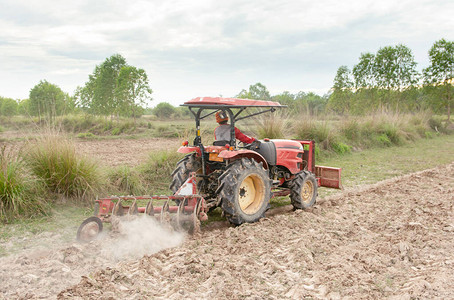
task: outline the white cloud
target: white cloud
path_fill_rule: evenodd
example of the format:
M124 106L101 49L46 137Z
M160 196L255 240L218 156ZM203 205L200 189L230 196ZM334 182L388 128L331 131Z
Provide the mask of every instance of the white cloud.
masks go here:
M177 103L194 96L218 95L231 96L257 82L263 82L273 94L286 90L294 92L301 90L328 91L337 68L341 65L353 66L361 52L377 51L379 47L402 43L414 50L417 62L426 63L426 54L431 45L440 38L454 39L453 2L437 0L425 1L371 1L357 0L346 2L335 0L313 1L280 1L236 0L219 2L214 0L194 1L173 0L167 1L53 1L0 0L0 63L0 95L17 98L26 98L30 89L42 79L47 79L71 94L78 85L83 85L95 66L114 53L121 53L129 63L145 69L150 77L155 99Z

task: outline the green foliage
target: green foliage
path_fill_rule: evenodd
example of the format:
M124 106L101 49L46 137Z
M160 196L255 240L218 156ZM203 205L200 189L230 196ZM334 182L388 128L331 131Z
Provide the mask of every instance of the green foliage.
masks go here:
M19 217L27 217L40 215L48 213L49 205L43 200L44 192L42 182L32 176L24 163L21 157L2 147L0 151L0 221L7 222Z
M270 100L271 98L270 94L266 87L262 84L261 83L257 83L249 86L249 90L244 89L235 97L240 98L250 99L261 100Z
M373 71L375 81L378 87L388 89L395 88L399 90L410 87L417 81L416 76L417 76L416 63L410 49L401 44L394 47L390 46L380 48L375 56Z
M343 155L341 154L343 154L351 152L352 147L344 143L336 141L333 141L330 146L335 153Z
M146 193L146 188L141 175L138 171L127 166L121 166L113 169L109 172L108 177L111 184L116 190L119 194L134 195L140 195Z
M408 47L401 45L383 47L378 50L376 54L372 53L362 53L357 64L353 68L351 75L353 76L354 88L353 87L348 68L344 66L340 67L334 80L333 91L329 98L328 108L333 111L340 114L348 114L363 115L381 108L391 109L395 111L403 110L405 111L423 109L427 108L422 95L422 91L414 86L418 81L419 74L416 70L416 62L411 51Z
M106 115L123 115L137 117L143 114L142 106L147 100L151 100L150 96L152 91L149 85L147 74L144 70L128 65L125 59L120 54L115 54L108 58L101 64L95 67L93 74L89 75L89 81L85 83L85 87L79 87L76 92L76 96L81 106L93 114Z
M5 116L13 116L18 114L19 105L17 101L13 99L0 97L0 115Z
M176 164L183 156L182 154L177 152L174 150L164 150L150 153L150 154L146 162L139 167L139 171L142 175L145 181L151 185L149 188L151 189L150 194L163 193L168 193L168 187L170 183L171 179L171 174L175 168Z
M157 135L161 137L170 138L172 138L179 137L179 133L176 129L175 127L167 125L159 125L156 129Z
M448 117L448 124L450 121L451 111L454 107L454 88L453 84L454 74L454 41L449 41L442 39L436 42L435 42L429 52L430 66L423 71L426 85L428 86L427 90L431 95L435 95L434 101L445 107Z
M93 196L99 190L102 181L102 177L96 164L86 158L76 155L74 144L69 139L55 135L47 135L39 138L35 141L30 141L25 154L25 158L27 163L31 169L33 174L42 180L50 191L68 197L75 197L81 199L86 196Z
M93 133L89 132L85 132L77 134L77 138L86 139L91 139L96 137Z
M56 85L50 83L44 80L35 86L30 92L30 97L28 105L28 110L31 115L38 116L40 120L45 118L48 122L53 123L56 117L64 113L69 113L73 109L74 105L73 100L66 94Z
M271 100L276 101L284 105L288 106L290 114L297 115L303 114L308 115L317 115L325 111L325 107L329 98L323 97L311 92L310 93L300 92L296 94L292 94L287 91L283 92L283 93L273 96Z
M163 119L168 119L172 117L175 114L176 110L174 106L173 107L170 103L164 102L162 102L158 104L157 105L153 110L153 114L157 116L158 118Z
M25 99L23 100L19 100L18 102L18 106L17 113L20 115L24 115L28 116L31 115L30 110L30 101L29 99Z
M120 71L117 79L118 85L115 90L118 99L120 112L121 115L128 116L135 118L141 116L144 110L142 105L145 105L147 100L151 100L150 96L152 92L151 87L150 89L147 75L145 71L132 66L123 66Z

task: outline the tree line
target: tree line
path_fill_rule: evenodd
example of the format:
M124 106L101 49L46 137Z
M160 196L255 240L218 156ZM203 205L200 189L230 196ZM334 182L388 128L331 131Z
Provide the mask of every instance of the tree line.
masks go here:
M84 86L79 86L72 96L62 91L60 87L45 80L42 80L30 90L29 99L16 101L10 98L0 97L0 115L11 116L20 114L34 116L53 122L56 116L81 111L96 115L138 117L144 113L146 101L151 100L152 90L149 85L148 77L145 70L129 65L121 55L115 54L96 67Z
M415 111L428 108L438 113L446 113L449 121L452 108L454 107L453 91L454 55L454 42L443 39L435 42L428 53L430 64L420 72L416 70L417 65L411 50L405 45L388 46L380 48L376 53L367 52L360 55L358 63L350 69L344 65L339 67L333 81L333 85L329 93L322 96L312 93L299 92L295 94L286 91L272 96L266 87L259 82L247 88L242 90L234 97L277 101L289 107L291 112L297 114L302 112L313 114L332 112L339 114L364 114L382 108L403 111ZM0 97L0 115L9 116L19 114L35 116L52 121L56 116L77 111L83 111L94 115L138 117L145 113L152 113L161 119L173 116L181 117L189 114L165 102L160 103L153 109L145 109L146 102L151 100L152 91L146 72L142 69L129 65L121 55L115 54L96 67L84 85L77 88L73 96L66 94L56 85L43 80L30 90L29 99L17 101L13 99Z
M337 70L327 108L341 114L349 113L360 114L382 107L393 110L412 111L423 109L431 109L438 113L447 113L449 122L453 102L454 42L443 39L435 42L428 53L430 64L419 73L416 69L417 64L410 49L403 45L382 47L375 53L362 53L359 58L359 62L350 70L347 66L341 66Z

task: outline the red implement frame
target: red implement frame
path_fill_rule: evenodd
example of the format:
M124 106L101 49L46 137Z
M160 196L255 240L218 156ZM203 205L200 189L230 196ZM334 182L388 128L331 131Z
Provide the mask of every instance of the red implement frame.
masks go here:
M170 213L193 213L198 207L199 213L198 218L203 221L207 219L206 211L207 210L204 198L197 193L195 173L192 173L190 178L186 181L174 195L170 196L119 196L114 196L107 198L96 199L96 202L99 207L97 213L94 214L104 222L109 222L111 216L114 211L115 205L120 202L119 211L114 212L119 215L124 215L130 213L131 209L134 209L135 202L141 200L143 201L165 200L165 204L161 207L152 207L152 211L147 211L147 207L137 207L137 213L146 213L150 215L160 214L164 210ZM171 206L167 203L172 200L173 201L177 200L181 205L176 206ZM132 205L123 205L124 201L132 202Z

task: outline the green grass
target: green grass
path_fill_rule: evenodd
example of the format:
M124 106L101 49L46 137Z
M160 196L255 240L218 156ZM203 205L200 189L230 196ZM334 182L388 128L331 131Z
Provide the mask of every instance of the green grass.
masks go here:
M148 184L148 189L150 194L168 194L170 191L168 187L171 181L171 174L175 167L177 162L185 155L176 152L176 150L164 150L150 153L150 154L146 162L138 167L138 169L143 178Z
M43 199L45 194L45 190L41 181L32 175L30 173L21 156L14 153L4 145L0 150L0 222L9 222L15 218L20 217L25 218L45 214L47 213L48 207L47 203Z
M36 140L30 141L25 152L25 159L33 174L44 182L49 191L69 197L81 199L95 195L99 191L103 179L101 174L97 165L89 159L76 154L75 147L72 141L63 136L53 135L43 135Z
M131 168L127 166L121 166L114 168L109 171L108 178L113 188L111 194L126 195L137 195L146 194L147 191L146 184L143 179L143 176L135 169Z
M382 180L430 168L449 163L454 161L454 135L441 135L430 139L421 139L398 147L396 146L387 148L371 149L339 156L333 155L316 162L316 164L342 168L342 172L343 186L350 187L358 185L374 183Z

